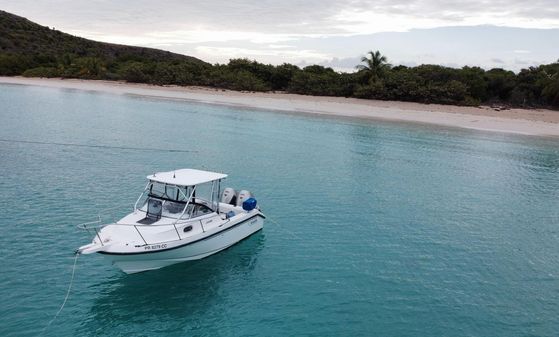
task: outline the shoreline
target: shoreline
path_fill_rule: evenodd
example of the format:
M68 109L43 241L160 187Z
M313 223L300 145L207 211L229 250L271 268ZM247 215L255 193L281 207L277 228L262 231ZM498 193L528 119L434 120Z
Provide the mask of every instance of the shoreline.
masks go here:
M287 112L329 116L426 124L494 132L551 137L559 137L559 111L540 109L508 109L499 111L488 107L472 107L393 101L368 100L353 98L314 96L280 93L240 92L221 89L200 87L161 86L114 81L96 80L31 78L17 77L0 77L0 84L30 85L64 89L72 89L120 94L125 94L166 99L183 100L193 102L226 105Z

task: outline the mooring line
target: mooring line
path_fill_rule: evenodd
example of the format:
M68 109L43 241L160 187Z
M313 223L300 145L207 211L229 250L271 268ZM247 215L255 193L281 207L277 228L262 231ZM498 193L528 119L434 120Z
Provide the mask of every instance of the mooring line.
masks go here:
M56 319L63 309L69 297L71 289L73 284L76 266L78 258L80 254L79 253L75 253L74 263L73 265L71 277L69 285L63 302L61 306L55 315L43 329L39 335L40 336L44 334L50 326Z
M99 145L93 145L73 143L46 142L40 141L22 140L12 139L0 139L0 142L17 143L33 144L48 145L63 146L84 147L91 148L114 149L128 150L145 151L173 152L192 153L196 153L199 151L193 150L172 149L154 148L130 147L121 146Z

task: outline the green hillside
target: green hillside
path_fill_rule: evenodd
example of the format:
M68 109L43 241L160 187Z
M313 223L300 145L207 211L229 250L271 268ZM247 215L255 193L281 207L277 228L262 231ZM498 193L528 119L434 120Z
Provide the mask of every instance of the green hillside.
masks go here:
M99 42L74 36L32 22L24 18L6 12L0 11L0 51L6 53L29 55L41 55L51 57L56 57L66 54L74 55L79 57L92 56L109 60L112 59L133 58L153 60L178 61L188 61L200 64L205 62L192 57L151 48L136 47Z
M113 44L94 41L64 33L54 29L37 24L26 19L0 10L0 75L20 75L27 71L29 75L35 75L50 77L58 76L69 77L96 78L119 78L118 72L122 66L134 62L167 62L195 67L202 67L210 65L193 57L156 49Z
M485 70L479 67L464 67L459 69L435 65L422 65L414 67L398 66L392 67L379 52L370 52L355 73L341 73L327 67L313 65L302 68L287 63L275 66L245 59L231 59L228 64L212 65L192 57L155 49L103 43L73 36L32 22L26 19L0 10L0 75L8 76L21 75L31 77L53 77L116 80L163 85L196 85L236 90L265 91L276 90L309 95L354 97L359 98L464 105L494 104L517 107L559 107L559 62L524 69L517 74L504 69ZM371 46L363 46L363 51L368 50Z

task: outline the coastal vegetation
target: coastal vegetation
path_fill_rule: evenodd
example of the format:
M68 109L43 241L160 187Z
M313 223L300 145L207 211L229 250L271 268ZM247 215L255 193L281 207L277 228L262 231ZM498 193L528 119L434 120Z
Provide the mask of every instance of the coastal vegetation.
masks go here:
M497 68L488 70L477 67L450 68L438 65L422 65L413 67L389 65L386 57L378 51L369 51L353 73L338 72L331 68L318 65L302 67L286 63L276 66L247 59L232 59L226 64L210 64L196 58L155 49L103 43L72 36L0 10L0 76L52 77L114 80L161 85L202 86L245 91L283 91L291 93L311 95L353 97L365 99L393 100L460 105L492 104L519 107L542 107L559 108L559 62L522 69L519 73Z

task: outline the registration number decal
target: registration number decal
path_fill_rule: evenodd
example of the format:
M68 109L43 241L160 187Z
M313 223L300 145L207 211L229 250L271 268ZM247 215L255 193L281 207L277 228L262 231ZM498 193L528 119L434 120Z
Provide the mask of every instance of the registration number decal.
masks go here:
M167 244L153 244L155 245L150 245L144 246L144 250L154 250L163 249L167 248Z

